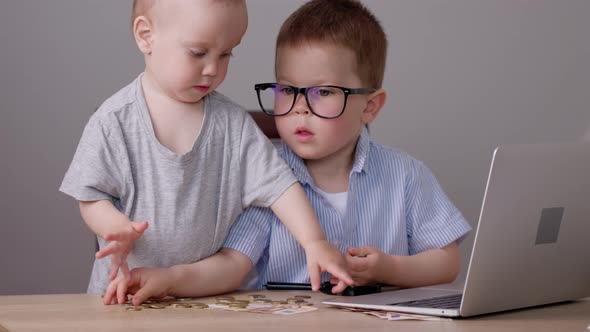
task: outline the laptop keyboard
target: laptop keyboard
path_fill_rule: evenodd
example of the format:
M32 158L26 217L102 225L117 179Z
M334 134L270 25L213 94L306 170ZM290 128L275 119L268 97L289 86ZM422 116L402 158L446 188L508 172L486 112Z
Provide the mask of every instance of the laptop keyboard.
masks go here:
M438 308L441 309L459 309L461 304L462 294L456 294L452 295L431 298L390 304L391 305L411 307Z

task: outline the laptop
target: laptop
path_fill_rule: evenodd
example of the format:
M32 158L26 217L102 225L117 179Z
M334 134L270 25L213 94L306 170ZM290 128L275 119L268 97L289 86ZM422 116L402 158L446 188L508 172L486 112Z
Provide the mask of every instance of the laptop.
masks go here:
M353 297L335 297L322 302L334 306L372 309L450 317L464 317L567 301L590 296L590 143L585 142L524 144L499 146L494 151L466 278L462 289L454 289L444 285L406 289Z

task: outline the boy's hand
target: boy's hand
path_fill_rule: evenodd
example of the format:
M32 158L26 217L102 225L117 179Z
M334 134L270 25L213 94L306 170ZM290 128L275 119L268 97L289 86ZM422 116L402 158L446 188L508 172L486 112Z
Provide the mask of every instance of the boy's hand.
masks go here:
M133 221L123 227L113 232L107 234L104 239L110 242L106 246L95 254L96 259L100 259L111 255L111 270L109 274L109 278L111 281L115 279L120 269L126 279L129 279L129 269L127 263L127 257L135 242L141 237L148 225L145 221L141 222Z
M130 271L129 278L127 278L123 275L118 276L115 280L111 281L104 296L104 304L124 304L127 298L127 294L134 294L132 300L132 304L136 306L141 304L149 298L162 298L168 296L172 287L172 279L167 268L138 268Z
M387 266L387 262L386 262L388 255L376 248L368 246L370 247L348 248L346 256L346 261L350 270L350 273L356 285L365 285L369 284L380 283L384 272L382 269Z
M338 284L332 288L332 293L340 293L349 285L353 285L353 280L347 271L346 266L346 262L342 254L325 240L317 240L308 245L305 249L312 290L317 291L320 287L321 278L320 273L326 271L332 274L332 280L338 279Z

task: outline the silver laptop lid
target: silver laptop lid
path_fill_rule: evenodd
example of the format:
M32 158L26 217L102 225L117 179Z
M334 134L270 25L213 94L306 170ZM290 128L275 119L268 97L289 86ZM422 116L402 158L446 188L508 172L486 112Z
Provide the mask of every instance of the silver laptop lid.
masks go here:
M395 305L395 303L441 296L454 293L444 285L412 289L354 297L339 297L326 300L324 304L446 316L470 316L564 301L590 296L590 210L590 143L575 142L500 146L495 150L489 175L464 288L460 310L449 310Z
M590 296L590 143L575 142L499 146L495 151L489 176L465 284L461 315L466 316L545 304Z

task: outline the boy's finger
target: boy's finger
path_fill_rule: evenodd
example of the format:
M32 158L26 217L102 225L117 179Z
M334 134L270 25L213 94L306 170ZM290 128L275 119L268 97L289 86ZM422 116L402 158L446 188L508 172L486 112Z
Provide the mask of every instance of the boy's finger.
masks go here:
M115 304L116 302L116 291L117 283L116 281L112 281L107 287L104 295L103 302L106 305Z
M335 266L328 271L330 273L337 278L342 282L346 283L348 285L353 285L353 281L349 273L339 266Z
M97 252L96 251L95 257L98 259L100 259L110 255L117 251L116 250L118 246L116 242L110 242L109 244Z
M118 273L119 265L113 262L111 265L111 269L109 275L109 280L112 281L116 278Z
M351 247L347 249L347 253L352 256L356 256L359 249L354 247Z
M113 263L111 266L111 269L109 273L109 279L110 281L114 281L117 276L118 272L118 267L116 267Z
M152 296L153 291L152 290L149 286L149 284L147 284L142 287L138 289L138 290L133 297L132 300L133 305L140 305Z
M143 289L139 289L135 295L133 295L132 299L132 303L134 306L138 306L142 304L146 299L145 295L143 295Z
M320 273L320 267L316 264L312 264L308 263L308 268L312 290L313 291L317 291L318 289L319 291L321 278Z
M130 272L126 259L119 267L125 280L129 280L131 279Z
M112 304L113 296L113 285L111 282L107 288L103 298L103 302L105 305L109 305Z
M127 292L126 293L127 287L127 279L122 278L124 279L118 279L117 292L117 296L118 302L119 304L123 304L126 302Z
M366 257L368 254L373 252L373 250L371 250L371 247L357 247L353 248L348 248L347 251L349 254L350 255L356 257Z
M342 281L338 281L338 283L331 289L332 293L337 294L342 292L346 289L347 285Z
M136 232L139 233L143 233L148 227L148 225L147 221L140 221L142 222L133 221L132 223L131 221L131 225Z

